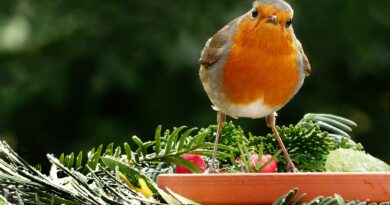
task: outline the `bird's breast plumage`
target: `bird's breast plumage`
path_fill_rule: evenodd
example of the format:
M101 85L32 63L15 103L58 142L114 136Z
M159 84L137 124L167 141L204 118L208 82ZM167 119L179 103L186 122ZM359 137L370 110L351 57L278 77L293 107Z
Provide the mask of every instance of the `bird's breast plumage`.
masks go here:
M248 30L242 27L246 26L244 21L240 26L236 34L232 37L233 43L230 48L230 53L222 69L222 83L223 91L231 103L242 105L249 104L261 100L266 106L273 107L278 107L283 105L288 102L300 86L303 77L303 72L299 57L292 36L278 34L279 30L265 29L257 33L254 33L248 35L258 35L258 38L250 38L250 42L246 37L249 33L243 33Z
M219 48L220 54L214 63L209 63L201 64L200 75L203 85L210 99L214 105L215 109L233 117L244 117L257 118L266 116L278 110L291 99L302 85L304 76L304 69L302 56L297 48L296 41L294 34L287 33L272 27L263 29L258 24L256 29L251 28L250 21L246 21L244 16L232 22L226 27L217 33L209 42L202 54L201 60L207 61L212 43L215 37L225 36L229 36Z
M277 106L283 104L290 99L297 89L301 79L301 75L297 56L294 52L286 56L271 56L264 52L253 50L243 49L233 45L231 51L230 55L223 67L222 82L223 90L225 94L232 103L239 104L247 104L262 98L264 103L270 106Z

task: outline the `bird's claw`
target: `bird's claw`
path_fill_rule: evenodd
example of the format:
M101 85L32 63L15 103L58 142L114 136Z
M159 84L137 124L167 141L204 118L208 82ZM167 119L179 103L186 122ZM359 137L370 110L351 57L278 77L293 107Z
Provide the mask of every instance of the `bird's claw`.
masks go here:
M287 167L287 171L290 173L298 173L299 171L291 161L290 163L288 163Z
M204 173L216 174L220 173L218 169L217 170L214 166L210 166L210 168L206 170L206 172Z

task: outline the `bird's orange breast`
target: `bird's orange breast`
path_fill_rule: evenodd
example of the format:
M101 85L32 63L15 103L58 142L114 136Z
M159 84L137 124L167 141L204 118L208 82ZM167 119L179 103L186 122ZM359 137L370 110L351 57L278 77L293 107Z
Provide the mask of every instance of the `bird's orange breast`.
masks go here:
M244 105L262 99L264 104L271 107L276 107L285 104L295 93L299 86L300 79L300 75L296 49L291 37L287 35L281 35L279 30L270 28L257 31L257 38L248 38L248 25L243 21L232 38L233 43L230 49L230 53L223 67L222 87L225 94L231 103Z

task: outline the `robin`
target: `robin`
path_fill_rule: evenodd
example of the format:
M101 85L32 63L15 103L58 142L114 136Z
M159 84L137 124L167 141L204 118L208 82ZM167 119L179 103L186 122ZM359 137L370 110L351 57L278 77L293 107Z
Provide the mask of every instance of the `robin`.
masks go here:
M217 113L217 120L218 124L210 172L217 172L216 161L216 155L218 142L226 115L236 118L242 117L253 118L265 117L267 126L271 128L280 146L287 161L287 171L292 172L298 171L294 165L275 127L275 120L276 112L284 106L297 92L303 84L304 78L310 74L311 68L301 44L295 36L292 26L293 10L289 4L282 0L258 0L253 3L253 8L248 12L232 21L220 30L211 38L207 42L202 52L199 61L201 66L199 73L203 86Z

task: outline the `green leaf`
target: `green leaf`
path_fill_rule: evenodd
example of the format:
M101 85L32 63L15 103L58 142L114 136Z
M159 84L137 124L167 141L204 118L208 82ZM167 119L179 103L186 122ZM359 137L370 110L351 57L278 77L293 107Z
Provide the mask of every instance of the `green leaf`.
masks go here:
M39 199L38 195L36 193L35 198L35 204L38 205L42 205L42 203Z
M178 137L178 133L185 128L186 128L185 126L181 126L181 127L174 129L174 130L168 138L165 146L165 155L169 154L173 147L175 147L175 144Z
M118 166L120 172L121 172L126 175L126 177L130 176L130 178L134 178L135 177L137 178L141 176L140 172L124 163L118 159L114 157L110 156L105 156L100 158L104 165L105 165L111 170L115 170L115 166L116 168Z
M112 156L113 155L113 151L114 143L110 143L107 147L104 154L103 155L103 156L107 155Z
M350 126L355 126L356 128L357 124L351 120L349 120L349 119L334 115L330 114L316 114L316 116L329 118L337 121Z
M243 146L243 151L244 151L243 155L244 155L247 161L247 172L253 172L252 167L250 156L249 150L248 150L247 146L243 145L242 148Z
M151 146L156 142L153 141L150 141L143 143L142 149L142 153L144 157L147 155L147 148Z
M390 166L384 162L370 155L363 152L347 149L338 149L331 152L328 156L325 165L326 171L331 172L390 172Z
M142 150L143 148L143 144L141 140L136 136L134 135L132 138L133 141L137 144L138 148L138 149Z
M8 205L8 203L6 199L2 196L0 194L0 205Z
M291 205L297 205L301 204L302 199L308 194L304 193L297 198L296 199Z
M93 170L95 170L99 161L103 147L103 145L100 145L96 151L95 153L93 148L88 155L90 156L88 160L87 165Z
M280 150L279 150L273 155L272 156L267 162L260 166L259 170L261 170L265 168L267 166L281 154L282 150L281 148Z
M293 198L294 198L298 191L298 190L296 187L294 188L288 192L286 196L282 202L281 205L288 205Z
M317 205L323 200L323 196L319 196L313 199L309 202L305 205Z
M322 121L326 123L334 126L344 130L347 131L351 132L353 130L350 127L338 121L331 118L322 117L320 116L316 116L315 119L319 121Z
M157 188L158 193L160 194L162 198L166 201L168 205L181 205L183 204L178 201L173 197L167 193L163 190L159 188Z
M320 205L325 205L336 204L337 202L338 201L334 198L328 197L324 199L320 202Z
M344 200L340 195L336 194L335 193L335 197L337 201L338 205L345 205L345 201Z
M241 154L240 157L241 157L240 159L242 162L243 163L245 172L252 172L249 155L248 151L245 146L244 146L240 144L238 144L238 148L239 148Z
M194 131L198 129L196 128L193 128L189 129L185 132L182 134L180 138L177 146L177 150L180 151L184 148L184 144L189 135Z
M90 159L95 152L95 148L92 148L87 154L88 159Z
M155 135L155 150L156 156L158 156L160 152L161 148L161 133L162 125L159 125L156 130Z
M316 122L319 126L332 132L339 134L343 136L350 137L347 133L340 129L332 125L330 125L321 121L317 121L319 122Z
M295 187L286 193L288 194L283 195L276 200L275 201L272 205L284 205L291 204L291 201L295 196L298 192L298 188L296 187ZM301 196L297 198L297 199L292 205L298 204L306 194L302 194Z
M81 151L80 151L76 159L76 170L82 167L83 152Z
M261 163L263 155L263 152L264 146L263 142L261 142L258 149L258 159L256 165L256 172L259 172L262 168ZM272 162L271 158L269 161Z
M136 136L133 136L132 139L137 145L138 147L136 151L137 154L138 152L138 155L136 155L136 160L138 160L140 154L141 155L144 157L146 156L146 148L145 150L143 142Z
M73 167L74 161L74 153L72 152L69 156L68 154L68 159L67 166L69 169Z
M65 155L63 152L60 156L59 160L61 164L64 164Z
M143 143L143 147L145 150L151 146L155 144L155 142L153 141L150 141Z
M165 161L170 162L174 164L178 164L184 167L193 173L202 173L202 171L196 165L191 162L187 160L186 160L180 156L171 156L166 158L165 157Z
M131 147L127 144L129 143L124 143L124 147L126 154L128 160L132 160L132 154Z
M235 148L228 145L219 144L217 146L219 151L220 150L224 150L230 152L235 152L236 150ZM205 142L198 146L198 148L209 148L213 149L214 147L214 143L209 142Z
M213 150L199 149L197 149L195 150L187 152L191 154L196 154L209 157L212 157L213 153ZM217 158L223 158L221 159L229 158L230 156L230 154L223 152L217 151Z
M68 166L68 162L69 160L68 156L65 156L63 161L63 165L67 167Z
M114 157L119 158L121 154L121 147L119 146L115 149L114 156Z
M209 133L202 133L200 134L199 134L190 139L190 140L187 145L186 148L187 149L189 149L197 146L200 144L197 142L202 142L204 139L208 134Z
M279 204L283 203L283 201L284 201L286 196L288 195L286 194L281 196L273 202L272 205L281 205Z
M166 186L167 191L173 196L182 204L200 205L200 204L186 198L174 192L167 187Z
M157 193L157 188L151 181L151 180L136 169L132 167L131 167L120 160L114 157L110 156L103 156L105 157L101 157L101 161L112 171L116 170L116 167L118 167L118 171L119 171L125 175L129 180L133 182L135 186L139 186L138 183L137 179L141 177L144 179L148 186L153 192L153 193Z

